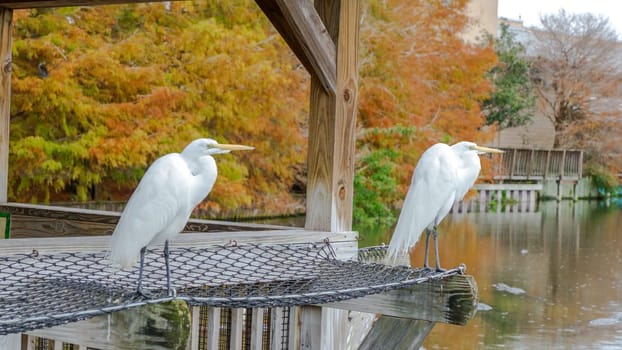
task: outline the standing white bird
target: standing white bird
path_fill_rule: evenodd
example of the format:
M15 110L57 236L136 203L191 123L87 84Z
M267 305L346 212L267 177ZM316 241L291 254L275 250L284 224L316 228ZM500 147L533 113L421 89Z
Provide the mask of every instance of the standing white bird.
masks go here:
M168 241L176 236L185 226L193 210L210 192L217 178L217 165L212 155L226 153L235 150L251 150L255 147L239 145L221 144L212 139L202 138L193 141L180 153L171 153L158 158L145 173L126 205L111 238L109 259L122 268L131 267L140 257L140 265L137 292L144 295L141 287L146 247L150 245L164 243L164 252L169 296L172 292L170 278Z
M486 153L504 153L501 150L479 146L471 142L460 142L451 146L441 143L436 144L427 149L421 157L414 171L411 184L402 207L398 222L388 247L387 256L394 261L400 256L408 254L409 249L417 243L423 230L426 229L426 243L424 263L424 268L428 268L429 235L433 232L435 248L436 266L436 271L442 271L439 259L437 226L449 212L454 203L461 200L473 185L479 174L481 167L479 155Z

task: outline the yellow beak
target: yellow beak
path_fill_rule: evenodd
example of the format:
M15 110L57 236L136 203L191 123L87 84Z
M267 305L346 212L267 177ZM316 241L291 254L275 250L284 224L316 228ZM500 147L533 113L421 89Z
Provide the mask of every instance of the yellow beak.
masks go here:
M476 145L471 148L474 150L476 150L480 152L487 153L504 153L504 151L498 149L485 147Z
M217 144L213 146L215 147L224 150L234 151L237 150L251 150L255 149L255 148L251 146L232 144Z

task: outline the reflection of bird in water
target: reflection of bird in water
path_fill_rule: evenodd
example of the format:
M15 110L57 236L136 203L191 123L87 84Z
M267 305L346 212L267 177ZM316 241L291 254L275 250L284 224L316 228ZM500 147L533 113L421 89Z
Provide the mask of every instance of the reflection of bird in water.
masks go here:
M239 145L219 144L215 140L202 138L193 141L180 153L167 154L156 160L147 170L127 204L112 235L110 257L113 262L123 267L131 267L140 256L140 266L137 292L143 295L141 287L146 247L155 244L164 243L164 251L168 292L172 293L170 279L169 256L169 241L183 229L189 218L193 209L209 194L217 178L217 166L212 155L226 153L235 150L250 150L254 147Z
M429 237L433 233L435 249L436 270L441 272L438 250L438 238L437 227L440 222L449 212L455 202L462 200L477 178L481 168L479 155L486 153L504 153L500 150L479 146L471 142L460 142L452 146L440 143L433 145L423 153L415 169L410 187L408 191L394 232L388 248L387 256L394 261L401 255L406 255L411 247L416 244L423 230L426 229L426 243L424 263L424 267L428 268Z

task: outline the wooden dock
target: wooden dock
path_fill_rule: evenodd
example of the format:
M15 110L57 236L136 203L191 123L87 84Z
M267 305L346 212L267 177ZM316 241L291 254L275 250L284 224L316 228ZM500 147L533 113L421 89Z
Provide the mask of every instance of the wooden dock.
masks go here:
M305 1L255 0L258 5L311 76L307 167L306 220L304 229L281 228L206 221L192 221L181 236L173 242L173 246L228 244L233 241L238 243L311 242L327 239L334 245L338 259L355 259L357 255L357 234L352 231L352 208L358 91L358 49L361 0L340 1L326 0ZM363 299L361 303L296 306L289 310L201 309L192 308L190 317L192 322L187 349L242 348L242 344L251 348L328 349L374 348L375 344L391 344L396 334L386 331L401 328L408 337L401 340L416 348L437 321L462 324L473 315L477 300L475 284L470 276L460 275L433 284L421 284L422 291L411 290L414 286L398 294L385 296L379 300ZM12 28L14 10L70 6L87 6L145 2L133 0L15 0L0 2L0 168L0 210L10 214L1 221L11 223L11 239L0 241L1 254L33 253L42 254L60 252L103 250L107 246L108 236L118 218L118 214L23 205L8 203L9 135L10 119ZM113 333L105 321L94 326L77 323L62 329L33 330L24 335L14 334L0 336L0 348L47 349L64 347L64 343L73 343L72 349L88 347L111 348L109 340ZM353 313L361 314L361 319L371 320L370 331L354 337L349 332L354 321ZM386 316L375 322L376 314L392 314L398 312L400 317ZM270 332L269 346L258 339ZM465 316L461 317L447 317L448 310ZM287 334L285 346L276 338ZM122 331L125 338L131 330L127 328Z
M376 344L381 339L387 339L392 336L386 329L387 322L395 327L399 324L407 330L413 327L420 328L422 323L432 325L438 322L462 325L474 316L477 304L477 287L472 277L467 275L454 275L449 278L419 284L385 293L328 304L286 308L229 309L213 307L192 307L187 311L192 322L188 334L187 349L218 349L224 336L232 349L240 349L244 339L249 339L256 349L266 348L313 349L347 349L370 348L363 344ZM97 252L107 249L110 235L71 236L86 228L108 232L113 226L119 214L77 209L64 210L58 207L6 203L0 207L0 211L11 214L13 228L22 236L32 231L36 237L0 240L0 249L4 256L35 253L39 255L76 252ZM205 247L228 244L233 241L241 244L321 242L329 239L338 259L355 259L358 251L358 234L352 231L336 233L273 226L192 220L186 231L172 242L172 247ZM22 341L30 350L66 344L103 349L114 349L116 345L110 339L110 332L122 332L110 328L108 318L101 316L94 319L51 328L28 331ZM353 312L374 320L377 314L385 315L356 343L346 341L356 321L349 317ZM0 337L3 342L22 342L21 336ZM227 313L228 317L221 321L220 313ZM229 231L213 231L216 227ZM281 342L287 338L286 346ZM419 334L421 341L426 337ZM198 228L208 231L191 230Z

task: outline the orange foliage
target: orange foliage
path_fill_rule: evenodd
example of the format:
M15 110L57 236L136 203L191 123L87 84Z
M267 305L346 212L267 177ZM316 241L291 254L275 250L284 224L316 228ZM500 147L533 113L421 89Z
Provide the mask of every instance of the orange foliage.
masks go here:
M462 140L484 142L490 139L491 132L482 130L485 120L480 108L480 102L488 96L492 88L485 74L496 62L496 56L490 43L468 44L459 36L467 24L468 18L463 12L468 1L414 1L390 0L386 1L372 1L365 13L361 33L363 51L361 68L359 118L359 149L366 150L386 148L400 150L396 170L403 194L409 184L412 171L421 153L428 147L437 142L453 143Z

